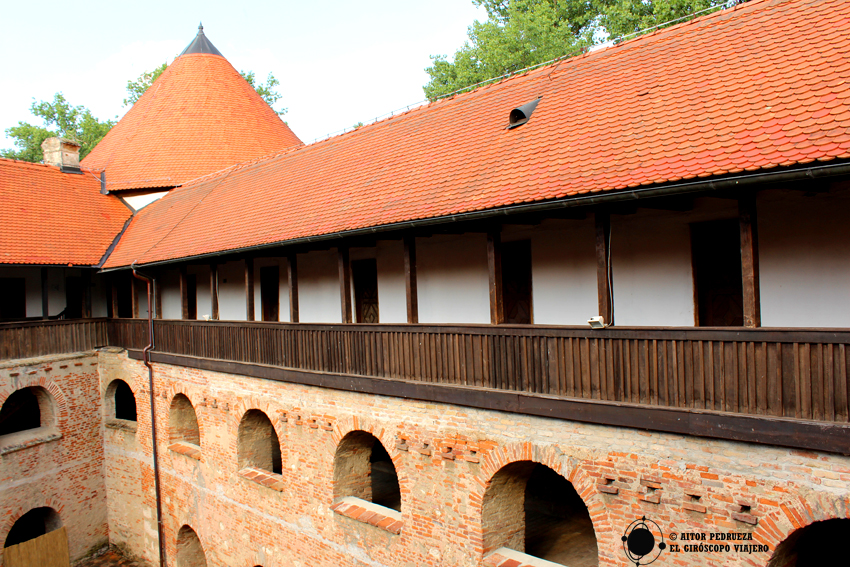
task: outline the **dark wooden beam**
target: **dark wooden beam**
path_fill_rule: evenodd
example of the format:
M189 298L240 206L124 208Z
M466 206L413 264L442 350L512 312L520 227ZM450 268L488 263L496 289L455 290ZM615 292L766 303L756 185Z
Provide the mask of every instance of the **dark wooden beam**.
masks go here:
M111 297L112 315L113 318L119 318L119 314L118 287L118 274L114 273L109 276Z
M760 314L759 252L758 244L757 213L755 193L739 198L739 216L743 295L744 327L760 327L761 323Z
M180 266L179 273L179 280L181 300L181 318L185 320L189 319L188 298L188 280L187 267L185 264Z
M218 285L218 264L210 264L210 284L211 306L211 319L215 320L219 320L219 308Z
M288 256L287 270L289 289L290 322L299 322L299 308L298 285L297 254L293 253Z
M41 284L42 306L42 319L48 319L49 315L49 298L48 275L48 268L44 267L41 270Z
M416 251L415 236L407 236L403 238L404 252L404 264L407 312L407 323L418 323L418 299L417 276Z
M342 323L352 323L351 280L349 248L341 245L338 250L339 279L340 283L341 305L341 317Z
M255 305L254 282L254 263L253 258L247 257L245 260L245 280L246 302L246 313L248 321L255 321Z
M487 233L487 252L489 279L490 311L491 317L491 324L500 324L504 322L504 313L502 283L501 248L500 233L496 230L492 230Z
M131 297L132 309L132 318L140 318L139 300L138 296L139 286L138 279L130 272Z
M92 318L92 275L90 270L84 268L81 272L81 282L83 294L82 295L82 307L81 312L83 318Z
M152 291L153 291L154 300L155 318L158 319L162 319L162 283L163 273L159 271L153 279L152 285L153 285Z
M604 317L605 323L610 324L612 319L611 315L611 296L609 254L610 234L610 217L608 213L598 212L595 215L596 239L597 275L598 303L599 315Z

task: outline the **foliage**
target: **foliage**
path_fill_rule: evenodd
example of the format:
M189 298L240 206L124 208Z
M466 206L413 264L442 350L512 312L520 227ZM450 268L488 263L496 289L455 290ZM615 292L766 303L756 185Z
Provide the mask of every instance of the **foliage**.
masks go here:
M242 76L257 92L274 111L274 104L283 96L273 89L281 84L270 72L265 83L256 83L255 74L252 70L251 72L239 71ZM277 114L282 116L289 111L285 108L279 111L275 110Z
M451 61L444 55L432 56L433 65L426 69L431 78L423 88L428 99L432 100L477 83L560 57L580 52L596 43L646 29L693 13L704 8L725 3L718 0L472 0L474 4L485 8L489 18L484 22L475 21L468 31L468 41L456 52Z
M7 129L6 134L13 139L17 150L0 150L2 157L40 163L43 159L41 144L47 137L58 136L81 143L80 158L84 158L115 124L111 119L101 122L93 116L89 110L82 106L71 106L61 92L55 95L53 102L32 102L31 112L43 120L44 126L39 126L19 121L17 126Z
M151 71L147 71L141 74L136 81L128 81L126 89L129 94L123 101L124 106L131 106L136 103L143 94L164 71L168 65L166 62Z

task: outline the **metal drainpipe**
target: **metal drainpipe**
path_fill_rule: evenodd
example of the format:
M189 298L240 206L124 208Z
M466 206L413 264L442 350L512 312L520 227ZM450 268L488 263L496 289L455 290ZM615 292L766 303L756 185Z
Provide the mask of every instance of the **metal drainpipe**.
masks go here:
M157 513L157 520L160 563L161 567L166 567L166 558L164 540L160 484L160 476L158 464L155 403L153 372L148 353L155 347L152 308L152 289L153 279L138 273L133 265L133 274L136 278L146 282L147 288L147 299L149 343L143 350L144 364L148 368L149 374L150 408L153 465L154 471L154 482Z

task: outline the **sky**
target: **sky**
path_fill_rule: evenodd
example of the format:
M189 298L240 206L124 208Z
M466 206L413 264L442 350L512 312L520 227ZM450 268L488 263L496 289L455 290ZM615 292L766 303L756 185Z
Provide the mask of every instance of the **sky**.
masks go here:
M277 90L283 96L275 108L289 108L284 119L305 144L423 100L430 55L450 55L466 41L467 28L477 19L486 20L486 12L468 0L364 0L360 2L333 0L308 2L198 1L93 2L48 0L35 4L20 2L4 4L0 27L0 52L5 53L3 78L0 84L0 129L4 131L22 121L40 125L42 121L28 112L33 101L52 101L55 92L62 92L70 104L86 106L100 120L120 118L129 108L123 106L127 82L165 62L171 62L194 38L202 21L206 36L237 70L254 71L263 82L270 71L281 83ZM12 148L12 140L4 135L0 147Z

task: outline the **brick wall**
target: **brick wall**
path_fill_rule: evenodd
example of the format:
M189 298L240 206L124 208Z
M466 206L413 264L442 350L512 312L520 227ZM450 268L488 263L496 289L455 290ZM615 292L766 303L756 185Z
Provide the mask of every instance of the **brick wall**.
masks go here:
M522 460L544 464L570 480L587 507L597 536L600 565L627 565L620 538L630 522L644 515L656 521L664 532L745 532L772 550L796 528L818 520L850 517L850 461L847 457L591 425L324 389L165 365L155 364L157 418L167 550L173 559L178 532L184 524L196 531L210 565L378 566L481 565L486 545L517 539L515 534L500 534L492 519L482 520L490 482L502 467ZM101 389L119 375L136 390L140 421L135 439L106 437L110 525L119 521L123 540L133 551L151 561L156 557L148 415L147 372L143 365L118 354L101 353ZM352 431L369 431L388 450L398 475L403 525L399 536L329 509L340 492L334 486L334 460L340 441ZM239 474L237 431L244 414L253 409L268 415L281 444L282 473L263 483ZM198 459L168 448L168 411L175 394L184 394L193 404L199 424L201 454ZM668 554L676 565L766 565L771 553ZM143 471L140 485L121 479L131 460ZM140 502L142 518L131 517Z
M42 410L42 428L0 437L0 546L4 542L15 521L32 508L49 507L57 512L68 533L70 557L74 560L105 544L107 540L106 492L103 475L103 437L101 431L101 395L96 354L53 356L3 362L0 366L0 407L13 392L23 388L43 388L48 394L49 411Z

